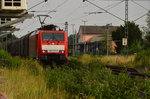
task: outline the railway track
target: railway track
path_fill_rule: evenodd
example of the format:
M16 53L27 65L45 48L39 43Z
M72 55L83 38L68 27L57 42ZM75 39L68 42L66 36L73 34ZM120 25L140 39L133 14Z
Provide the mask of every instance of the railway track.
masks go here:
M119 66L113 66L107 65L106 68L112 70L112 73L118 75L120 73L125 73L131 76L132 77L136 77L147 78L145 77L150 78L150 76L146 74L140 72L134 68L123 67Z

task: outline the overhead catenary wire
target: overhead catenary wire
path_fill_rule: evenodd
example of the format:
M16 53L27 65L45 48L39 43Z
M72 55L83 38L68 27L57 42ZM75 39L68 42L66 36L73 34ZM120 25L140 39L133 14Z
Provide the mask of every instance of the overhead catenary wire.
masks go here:
M49 10L45 11L30 11L33 12L48 12L48 14L53 11L54 12L56 12L56 8L57 9L63 5L68 1L70 0L66 0L60 4L52 10L48 11ZM109 10L113 8L123 2L124 1L121 1L113 5L110 5L111 7L107 9ZM89 15L84 15L82 16L81 16L77 18L75 18L69 21L72 21L83 18L84 17L88 16ZM38 6L41 2L37 4ZM32 8L35 7L34 5ZM109 7L109 6L108 5L108 7ZM31 9L31 8L30 7L30 9Z
M37 11L28 11L30 10L45 2L49 1L47 0L43 0L45 1L42 1L37 4L33 6L26 10L29 12L39 12ZM27 27L23 29L20 30L23 31L29 28L29 26L31 26L34 22L34 20L31 24L27 25ZM18 26L20 24L19 22ZM42 7L44 7L43 5ZM43 12L44 12L44 11L43 10ZM49 10L49 12L50 12L50 11ZM37 22L37 21L36 20L36 22Z
M124 2L124 0L123 0L119 2L114 4L109 5L103 8L106 9L108 11L114 8L120 4ZM98 10L94 12L100 11Z
M86 1L98 8L113 16L122 21L126 21L121 18L110 12L99 6L93 3L88 0L84 0Z
M30 12L47 12L47 14L51 13L52 12L56 12L56 8L57 9L63 5L68 1L70 0L66 0L60 4L53 9L54 10L50 10L38 11L27 11ZM41 4L46 1L46 2L49 0L45 0L45 1L43 1L39 3L28 9L29 10Z
M26 10L29 12L30 12L32 11L28 11L34 8L43 3L48 1L49 0L45 0L43 1L42 1L37 4L33 6ZM17 26L21 23L17 23L17 25L15 26ZM33 10L33 12L34 12L34 11Z
M117 6L123 2L125 1L123 0L119 2L112 5L113 6L107 9L108 10L109 10Z
M57 9L62 6L67 2L70 0L66 0L60 4L53 9L52 11ZM49 11L48 14L50 13Z
M69 22L81 19L82 18L89 16L89 13L88 15L84 15L70 20L67 22Z
M131 0L132 2L139 6L148 11L150 11L150 10L141 5L133 0Z
M48 1L49 0L45 0L43 1L42 1L37 4L33 6L26 10L28 10L28 11L34 8L43 3Z
M149 13L145 13L145 14L141 16L134 20L134 22L142 18L148 14Z
M74 21L80 19L84 17L87 17L89 15L85 15L75 18L74 18L69 21ZM57 9L62 6L68 1L70 0L66 0L60 4L56 7L53 9ZM108 1L119 1L118 4L120 3L123 1L121 0L105 0ZM106 9L107 11L113 8L113 6L109 6L111 7L108 7L108 9ZM47 10L43 11L44 12L48 12L52 10L47 11L49 10L45 11ZM106 1L104 0L98 0L101 1ZM116 4L114 4L114 6L115 8L115 5L118 5ZM43 12L41 11L36 11L39 12ZM140 0L136 0L134 1L138 1ZM147 0L143 0L145 1ZM143 16L143 15L142 14L142 16Z
M30 12L49 12L47 14L51 13L52 12L57 12L55 10L62 6L63 5L68 1L70 0L66 0L60 4L52 10L46 11L27 11ZM49 0L45 0L41 2L28 9L29 10L30 10L35 7L43 3L43 2L47 2ZM32 22L32 23L27 26L27 27L31 26L34 22ZM23 31L27 29L28 28L25 28L20 31ZM37 21L36 20L36 22L37 22Z
M150 10L139 4L140 3L135 2L135 0L131 0L132 2L141 7L149 12ZM135 19L134 22L142 18L148 14L149 13L146 13L141 16Z
M110 5L109 5L103 8L106 9L108 11L116 7L120 4L124 2L124 0L121 1ZM99 11L100 10L96 10L95 12Z
M112 4L108 6L104 7L104 8L109 10L117 6L123 2L124 0L121 1L117 3L113 4ZM89 16L90 14L86 15L83 15L76 18L74 18L68 21L69 22L81 19L82 18ZM74 13L74 9L73 11L70 13ZM73 15L69 13L68 15ZM100 11L98 10L94 12ZM68 17L70 16L65 16ZM80 4L79 6L81 6ZM65 18L64 16L63 18ZM110 8L109 9L109 7L110 7ZM78 9L78 8L77 7L77 9Z

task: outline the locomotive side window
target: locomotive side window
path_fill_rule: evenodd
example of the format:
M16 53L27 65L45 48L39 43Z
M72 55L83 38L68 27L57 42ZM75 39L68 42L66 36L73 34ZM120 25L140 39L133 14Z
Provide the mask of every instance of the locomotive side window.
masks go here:
M42 33L42 40L45 41L64 41L64 33Z

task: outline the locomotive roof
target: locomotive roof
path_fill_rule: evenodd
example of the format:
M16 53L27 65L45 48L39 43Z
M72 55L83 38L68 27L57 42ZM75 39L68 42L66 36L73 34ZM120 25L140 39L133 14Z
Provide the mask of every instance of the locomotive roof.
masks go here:
M58 31L64 31L57 26L52 24L50 25L45 25L39 28L38 29L31 32L21 37L20 39L22 39L28 36L29 36L36 31L41 30L45 30Z
M39 28L38 30L45 30L58 31L64 31L57 26L52 24L50 25L45 25Z

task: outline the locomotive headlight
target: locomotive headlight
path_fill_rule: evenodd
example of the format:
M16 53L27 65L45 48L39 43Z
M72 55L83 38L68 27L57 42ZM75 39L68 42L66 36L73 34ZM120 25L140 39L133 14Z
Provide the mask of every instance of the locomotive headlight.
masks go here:
M58 52L63 53L64 53L64 50L61 50Z
M46 53L48 51L46 50L42 50L43 53Z

